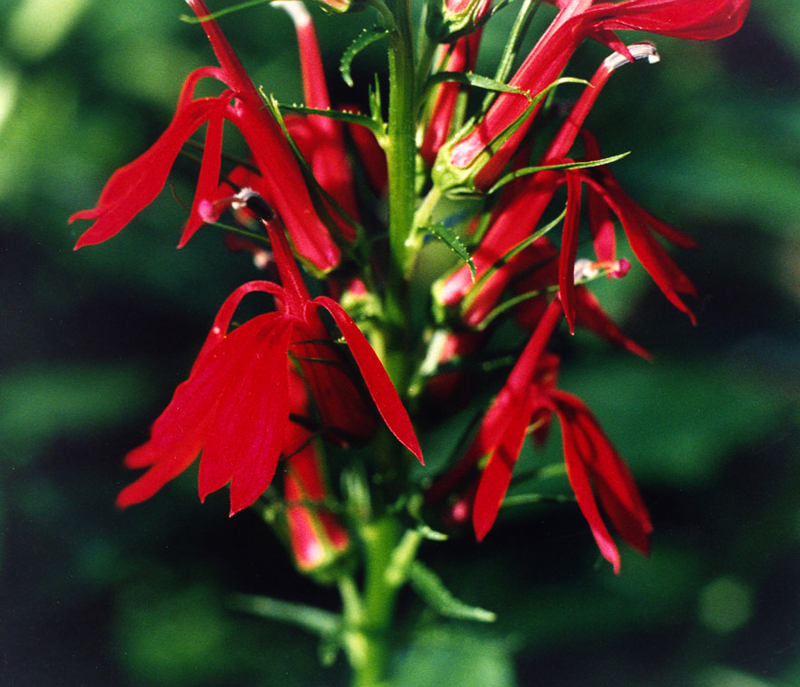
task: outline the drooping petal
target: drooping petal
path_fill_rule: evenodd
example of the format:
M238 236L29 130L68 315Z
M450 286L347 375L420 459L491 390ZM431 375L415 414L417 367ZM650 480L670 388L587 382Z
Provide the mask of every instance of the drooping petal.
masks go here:
M216 108L209 114L208 126L200 171L194 200L189 217L179 243L178 248L183 247L205 221L200 210L202 203L213 196L218 186L221 163L223 132L226 105L225 100L220 99L222 107Z
M562 236L562 243L559 258L559 293L571 334L574 333L576 303L574 277L574 268L577 251L580 220L581 198L581 181L580 174L569 169L566 174L568 193L567 207Z
M379 412L387 426L397 439L423 463L423 459L420 445L407 412L383 365L362 332L340 304L325 296L321 296L314 299L308 306L312 307L319 306L325 308L330 314L344 337Z
M576 292L576 324L586 328L605 340L647 360L652 360L652 354L627 336L611 319L602 309L596 297L586 287L577 287Z
M186 469L197 457L205 440L207 426L217 407L219 398L237 364L237 359L230 355L222 355L218 349L209 347L204 356L202 365L195 365L188 379L177 388L171 402L153 425L150 440L126 456L125 463L128 468L149 468L147 472L121 492L116 501L121 508L149 499L165 484Z
M602 554L614 567L615 574L619 572L620 562L618 550L602 518L595 497L595 490L612 523L624 540L630 545L646 554L648 545L648 536L652 530L649 516L631 475L621 458L605 436L597 421L585 405L578 398L554 389L550 394L553 409L561 422L565 460L569 479L579 505L590 527Z
M509 392L502 400L498 397L498 413L503 419L504 426L501 430L502 435L495 437L496 443L488 455L488 461L483 471L475 498L473 513L473 523L477 540L482 541L495 521L500 507L510 484L513 469L525 440L527 428L532 417L532 406L537 399L532 394L518 398Z
M75 213L69 219L70 224L79 219L92 219L97 221L79 238L75 248L96 244L111 238L123 228L143 209L153 201L165 185L172 166L183 145L189 138L211 115L219 107L220 101L214 97L194 101L179 109L168 128L150 149L134 161L116 171L111 177L101 193L97 206L93 209Z
M229 357L233 362L226 376L226 383L221 387L216 408L205 429L203 454L201 458L198 484L200 499L204 500L208 494L221 488L231 480L243 455L255 449L252 434L264 426L265 421L260 412L264 397L269 398L275 395L259 385L264 368L288 366L285 341L288 319L277 313L267 313L251 320L224 337L215 350L216 355ZM272 432L271 436L273 453L276 445L279 454L284 441L279 432ZM262 451L262 460L269 461L272 455ZM232 510L234 505L233 490L231 496Z

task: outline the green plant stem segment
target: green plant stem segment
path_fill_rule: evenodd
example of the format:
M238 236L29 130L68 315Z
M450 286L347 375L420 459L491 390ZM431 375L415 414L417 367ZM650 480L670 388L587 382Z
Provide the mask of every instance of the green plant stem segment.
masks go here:
M389 232L392 261L391 268L396 279L402 280L408 268L408 260L413 259L406 247L406 241L412 228L415 209L415 72L414 49L412 38L410 4L408 0L396 0L394 7L396 29L388 36L390 91L389 96L387 160L389 181Z
M349 585L341 588L346 626L344 643L353 672L352 687L388 687L388 671L391 652L391 626L398 592L407 581L411 567L423 538L421 534L413 529L403 533L398 519L391 515L386 515L361 526L359 532L364 551L365 576L363 594L359 597Z

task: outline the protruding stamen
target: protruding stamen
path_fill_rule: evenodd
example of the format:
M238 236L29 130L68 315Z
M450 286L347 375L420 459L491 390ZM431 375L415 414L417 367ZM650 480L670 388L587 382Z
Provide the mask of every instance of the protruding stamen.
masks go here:
M627 46L630 55L636 60L646 59L650 64L654 64L660 61L660 56L657 51L655 44L649 41L644 41ZM604 60L604 66L610 70L614 70L631 62L626 56L619 53L614 53Z
M240 210L246 208L264 222L268 222L275 218L275 212L264 199L261 195L249 188L243 187L236 193L231 202L231 207L236 210Z

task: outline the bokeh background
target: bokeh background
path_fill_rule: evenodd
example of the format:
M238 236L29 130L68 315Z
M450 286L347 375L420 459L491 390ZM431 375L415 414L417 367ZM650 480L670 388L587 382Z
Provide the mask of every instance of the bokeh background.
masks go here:
M738 35L715 44L657 40L663 62L623 68L614 77L588 122L608 153L634 151L615 169L632 195L655 213L698 238L702 248L676 257L701 291L695 328L638 272L631 272L621 292L601 288L601 298L630 334L657 355L650 365L580 336L560 343L566 360L562 386L588 401L628 461L651 509L656 528L649 560L626 550L620 577L602 564L575 504L511 508L480 547L466 537L426 547L422 556L462 599L497 611L500 620L488 627L435 619L409 594L406 615L426 630L398 656L398 685L411 685L774 687L800 685L800 7L795 0L754 0L751 17ZM177 20L186 7L177 0L0 0L0 684L10 687L167 687L345 685L347 666L319 667L316 639L295 628L235 613L227 606L232 592L259 593L336 608L336 595L299 579L278 541L248 512L229 520L224 492L199 505L192 470L147 503L120 514L112 505L117 491L131 479L120 463L125 452L139 443L186 373L222 298L255 273L248 257L226 252L215 229L204 230L181 252L173 250L186 212L168 190L112 242L72 252L82 226L67 226L68 215L93 205L109 173L147 148L168 123L184 76L214 59L200 29ZM293 31L283 12L263 6L224 19L224 28L259 84L285 102L302 99ZM335 69L339 55L370 19L369 15L320 19L317 25L338 102L361 102L373 72L385 70L380 47L355 59L356 89L346 89ZM489 24L482 67L489 74L514 12L513 5ZM601 46L585 46L569 73L587 77L605 53ZM181 160L172 178L177 197L190 200L193 163Z

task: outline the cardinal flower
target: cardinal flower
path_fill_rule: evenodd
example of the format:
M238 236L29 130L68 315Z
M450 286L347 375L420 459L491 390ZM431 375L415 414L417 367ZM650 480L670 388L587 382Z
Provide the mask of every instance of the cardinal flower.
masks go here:
M749 9L750 0L626 0L614 3L591 0L556 0L559 12L508 84L535 96L555 82L582 41L591 37L607 45L627 58L632 59L627 49L614 32L622 30L640 30L683 39L712 40L728 36L739 29ZM477 189L486 189L495 181L532 123L535 112L530 113L521 127L498 149L493 149L493 141L518 120L529 106L527 98L515 93L501 93L485 115L470 131L441 150L437 163L437 174L443 186L449 185L452 180L472 180Z
M184 245L208 217L201 208L213 197L219 183L224 121L230 121L242 134L264 184L259 189L280 214L298 253L317 269L324 272L336 266L340 258L340 251L328 229L318 216L298 163L279 125L266 108L259 94L215 21L207 20L202 23L220 64L220 68L206 66L191 73L184 84L172 122L152 147L137 159L116 171L108 181L95 208L75 213L69 220L90 219L96 221L78 240L76 248L105 241L120 231L157 196L166 183L169 172L182 147L203 124L207 124L204 150L193 206L179 245ZM218 80L227 88L217 97L195 97L194 92L199 81L209 77ZM187 0L199 18L208 18L209 12L202 0Z
M305 429L296 425L300 447L292 456L287 459L283 482L286 505L286 521L291 549L298 568L304 572L311 572L324 576L349 552L351 542L349 534L337 517L324 503L330 498L319 442Z
M694 287L655 238L654 233L683 248L695 245L689 237L659 220L636 204L624 191L605 165L593 168L562 171L547 169L511 182L493 213L489 228L472 257L478 277L487 275L477 294L467 265L460 267L442 282L436 297L444 306L452 306L466 297L463 305L465 321L474 327L494 305L512 277L520 272L513 261L504 262L505 256L534 232L544 212L561 186L567 185L567 207L558 262L558 281L560 295L571 332L576 322L577 299L574 278L582 200L582 186L589 186L589 217L594 237L595 250L600 261L609 263L617 261L613 224L610 220L610 210L619 218L634 253L670 301L694 320L694 316L677 294L695 295ZM539 165L545 166L569 162L567 155L579 133L584 137L587 160L599 160L600 154L595 139L580 128L610 76L626 60L616 54L606 58L581 96L540 160ZM628 51L636 59L658 60L653 44L642 43L629 46Z
M120 493L117 503L124 507L147 499L186 468L202 453L199 472L200 499L230 483L231 514L251 505L271 483L279 459L296 450L289 430L292 417L290 374L298 370L307 382L310 396L319 411L323 428L357 434L362 405L355 380L346 371L348 363L320 318L319 307L327 311L343 336L374 406L393 435L419 459L423 458L410 419L382 364L357 325L340 305L328 297L310 298L277 219L266 223L283 286L259 280L242 285L225 301L186 382L179 386L169 405L153 425L150 441L128 454L125 465L132 468L147 468L147 472ZM228 333L230 322L243 296L260 291L274 296L278 311L259 315Z
M429 167L434 164L438 151L449 136L458 100L463 91L462 85L455 82L446 82L439 85L425 127L425 132L419 154ZM443 45L439 47L440 71L447 72L469 72L474 71L483 30L478 30L461 38L451 45Z
M553 414L557 417L561 425L564 454L568 477L580 508L589 525L602 554L618 573L620 565L619 553L600 512L598 499L611 522L624 541L642 552L648 551L648 536L652 529L648 514L628 469L586 406L577 398L554 388L557 358L545 352L545 346L562 316L562 304L557 298L549 305L532 337L485 416L476 436L461 461L433 487L440 494L448 484L458 484L478 466L485 464L480 474L472 510L473 525L478 539L482 540L491 528L510 484L513 469L531 425L547 428Z

